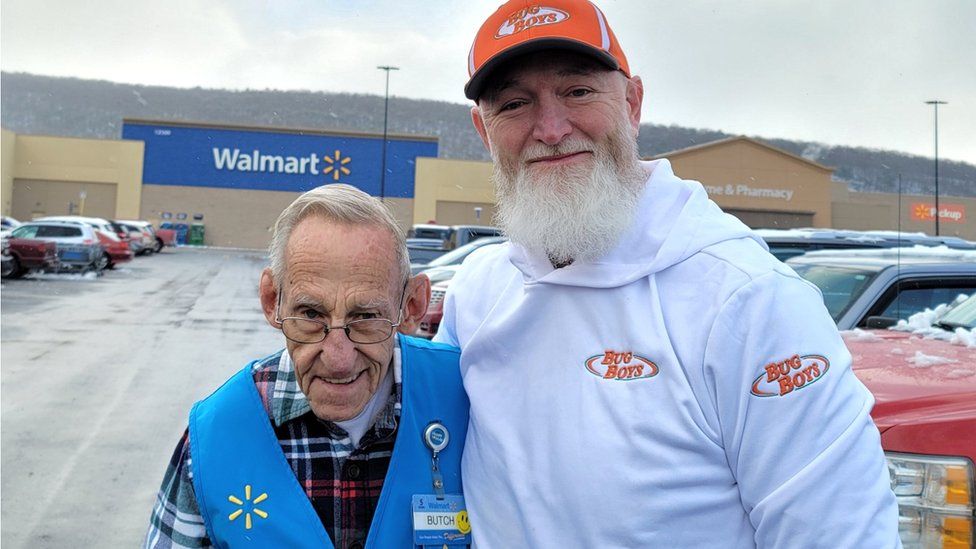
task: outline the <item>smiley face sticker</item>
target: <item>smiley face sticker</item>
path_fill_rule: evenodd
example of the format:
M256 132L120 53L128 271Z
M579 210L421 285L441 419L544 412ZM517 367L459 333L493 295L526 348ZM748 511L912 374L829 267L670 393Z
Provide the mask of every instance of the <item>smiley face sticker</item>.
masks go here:
M462 510L457 513L455 517L455 523L458 530L461 534L466 534L470 533L471 529L468 517L468 514L466 510Z

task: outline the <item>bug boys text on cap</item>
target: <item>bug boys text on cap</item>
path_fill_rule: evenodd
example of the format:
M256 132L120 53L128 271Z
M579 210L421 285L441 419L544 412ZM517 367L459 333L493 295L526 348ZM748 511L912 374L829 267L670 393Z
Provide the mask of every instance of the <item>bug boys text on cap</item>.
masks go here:
M490 72L512 57L545 49L561 49L574 51L591 56L616 70L620 70L629 77L630 73L626 58L603 14L595 5L586 0L511 0L504 4L483 23L476 36L468 57L468 70L470 78L465 87L466 98L477 100L483 91L486 79Z

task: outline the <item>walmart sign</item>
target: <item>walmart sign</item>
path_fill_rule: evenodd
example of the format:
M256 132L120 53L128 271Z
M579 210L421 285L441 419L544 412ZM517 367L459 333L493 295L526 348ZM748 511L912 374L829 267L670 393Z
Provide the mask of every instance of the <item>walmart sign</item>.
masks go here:
M145 184L194 186L300 192L328 183L348 183L374 195L380 195L382 154L382 137L228 128L136 121L124 121L122 139L145 141L143 180ZM416 157L437 157L437 143L434 139L412 138L389 138L386 149L386 164L385 197L413 198Z

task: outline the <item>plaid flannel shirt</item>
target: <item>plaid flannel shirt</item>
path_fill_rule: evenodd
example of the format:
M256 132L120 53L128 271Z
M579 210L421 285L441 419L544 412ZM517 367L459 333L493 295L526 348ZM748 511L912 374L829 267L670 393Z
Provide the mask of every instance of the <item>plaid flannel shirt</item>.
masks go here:
M272 423L283 453L336 548L352 548L364 545L391 458L401 406L401 384L399 346L394 344L393 368L395 379L394 390L371 428L363 436L358 447L354 447L347 434L334 424L317 419L300 389L290 357L282 350L256 363L253 368L253 379ZM144 546L161 549L211 546L193 489L189 438L185 431L172 456L154 506Z

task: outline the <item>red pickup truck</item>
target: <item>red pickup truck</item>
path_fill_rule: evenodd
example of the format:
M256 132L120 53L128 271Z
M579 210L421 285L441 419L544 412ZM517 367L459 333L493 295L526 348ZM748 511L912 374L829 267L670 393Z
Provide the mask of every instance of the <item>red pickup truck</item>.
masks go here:
M880 432L894 491L899 501L899 526L904 548L972 548L974 539L974 464L976 457L976 301L975 295L953 309L925 334L882 330L844 332L847 345L852 354L854 372L877 399L872 415Z
M2 252L4 257L2 274L2 278L18 278L33 270L57 270L59 262L56 242L22 238L4 238L3 243L3 248Z

